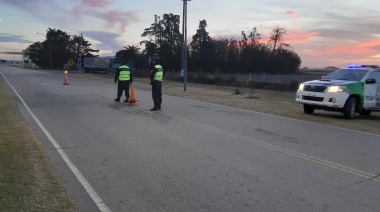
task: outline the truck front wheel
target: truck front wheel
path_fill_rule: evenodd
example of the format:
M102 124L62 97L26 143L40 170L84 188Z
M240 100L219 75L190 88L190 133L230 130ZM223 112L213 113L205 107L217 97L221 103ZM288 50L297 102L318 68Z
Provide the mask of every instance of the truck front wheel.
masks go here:
M313 113L315 109L314 107L310 105L305 104L303 105L304 107L304 112L307 114L313 114Z
M344 118L349 119L353 119L355 115L356 109L356 99L354 97L350 97L347 101L344 107L343 114L344 112Z

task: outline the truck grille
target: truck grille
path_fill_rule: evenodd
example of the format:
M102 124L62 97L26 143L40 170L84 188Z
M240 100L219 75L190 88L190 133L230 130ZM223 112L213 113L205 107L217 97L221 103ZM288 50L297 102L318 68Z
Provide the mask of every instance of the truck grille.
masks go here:
M326 86L321 86L309 85L305 85L304 87L304 91L317 92L324 92L326 88Z
M303 100L314 101L319 102L323 102L324 98L325 97L320 97L308 96L304 96L303 94L302 98Z

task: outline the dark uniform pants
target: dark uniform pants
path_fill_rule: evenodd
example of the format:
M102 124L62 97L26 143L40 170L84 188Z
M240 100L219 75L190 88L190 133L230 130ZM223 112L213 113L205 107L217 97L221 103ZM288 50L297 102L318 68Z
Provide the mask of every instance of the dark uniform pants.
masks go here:
M154 102L154 106L160 108L161 108L162 98L162 82L160 81L153 81L152 86L152 97Z
M129 99L130 95L129 94L130 81L129 80L127 81L118 81L118 89L117 98L120 99L123 93L124 90L125 94L126 99Z

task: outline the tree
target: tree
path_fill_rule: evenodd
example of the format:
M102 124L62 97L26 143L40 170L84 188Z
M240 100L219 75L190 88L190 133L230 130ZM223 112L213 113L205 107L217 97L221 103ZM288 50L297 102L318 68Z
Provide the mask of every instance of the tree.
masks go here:
M284 40L284 36L287 34L287 30L284 28L279 26L275 26L277 27L272 28L271 34L269 39L270 40L268 41L273 43L273 48L272 53L273 55L276 49L277 45L281 47L282 46L290 46L287 44L281 42Z
M133 46L127 45L129 46L124 46L122 50L118 51L115 56L116 58L116 60L125 62L127 65L132 66L129 68L135 68L139 69L143 67L142 61L141 58L140 48L136 46L132 45Z
M37 65L44 68L49 68L51 63L52 68L56 68L61 69L66 64L69 59L73 59L75 62L80 56L83 62L83 56L96 56L91 53L96 53L100 50L94 50L89 47L92 45L81 36L73 36L63 31L49 28L46 34L46 40L42 42L37 42L31 45L26 49L25 54Z
M198 52L198 53L202 51L202 46L204 42L207 42L211 40L211 39L208 32L206 30L207 24L206 20L202 20L199 24L199 28L197 30L195 35L193 35L192 39L193 39L191 43L190 42L190 46L193 52Z
M216 58L214 57L215 52L215 48L214 44L211 39L208 32L206 30L207 24L206 20L201 20L199 24L199 28L197 30L196 34L192 37L193 39L191 43L190 44L190 52L192 59L192 61L196 63L198 67L197 69L199 69L205 72L209 71L213 71L215 64Z
M126 61L124 62L132 61L136 61L138 57L140 48L136 46L133 45L131 46L128 45L123 47L124 49L117 52L116 55L116 59L120 61Z
M248 37L245 32L246 31L242 31L241 33L243 37L241 41L239 42L241 47L243 47L243 48L247 46L258 44L258 40L261 39L260 35L257 31L256 27L255 26L251 32L250 31Z
M160 37L162 33L162 28L160 24L160 17L156 15L154 17L154 23L150 25L152 26L150 28L146 28L141 36L143 37L147 37L150 39L148 40L144 40L140 42L140 45L143 44L145 45L145 49L142 51L148 56L152 56L156 54L159 46L158 44L160 43Z
M42 47L43 49L42 43L38 42L35 42L27 47L24 52L24 55L30 59L32 63L39 65L40 64L39 57L39 52L41 52Z
M251 31L248 37L251 39L252 43L253 44L255 44L259 42L257 41L261 39L260 35L257 31L256 26L255 28L254 26L253 31Z
M230 39L227 45L227 49L226 68L224 71L227 72L233 72L237 71L239 58L240 58L240 51L238 43L238 41L234 39Z
M178 15L168 14L164 14L162 20L159 16L155 15L155 20L150 28L146 28L141 36L144 37L148 37L148 40L144 40L139 44L145 44L145 47L143 51L148 57L157 54L161 59L161 64L167 69L179 69L180 67L181 34L179 30L180 18Z

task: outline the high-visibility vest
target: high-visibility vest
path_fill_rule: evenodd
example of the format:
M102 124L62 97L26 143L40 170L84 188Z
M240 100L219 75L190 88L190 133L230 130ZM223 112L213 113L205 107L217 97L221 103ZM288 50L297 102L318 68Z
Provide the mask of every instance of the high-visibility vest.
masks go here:
M153 79L154 80L158 81L162 81L163 79L163 69L161 65L156 65L154 66L157 70Z
M126 81L130 80L130 68L127 66L125 65L123 65L119 67L120 73L119 71L119 76L118 80L121 81Z

